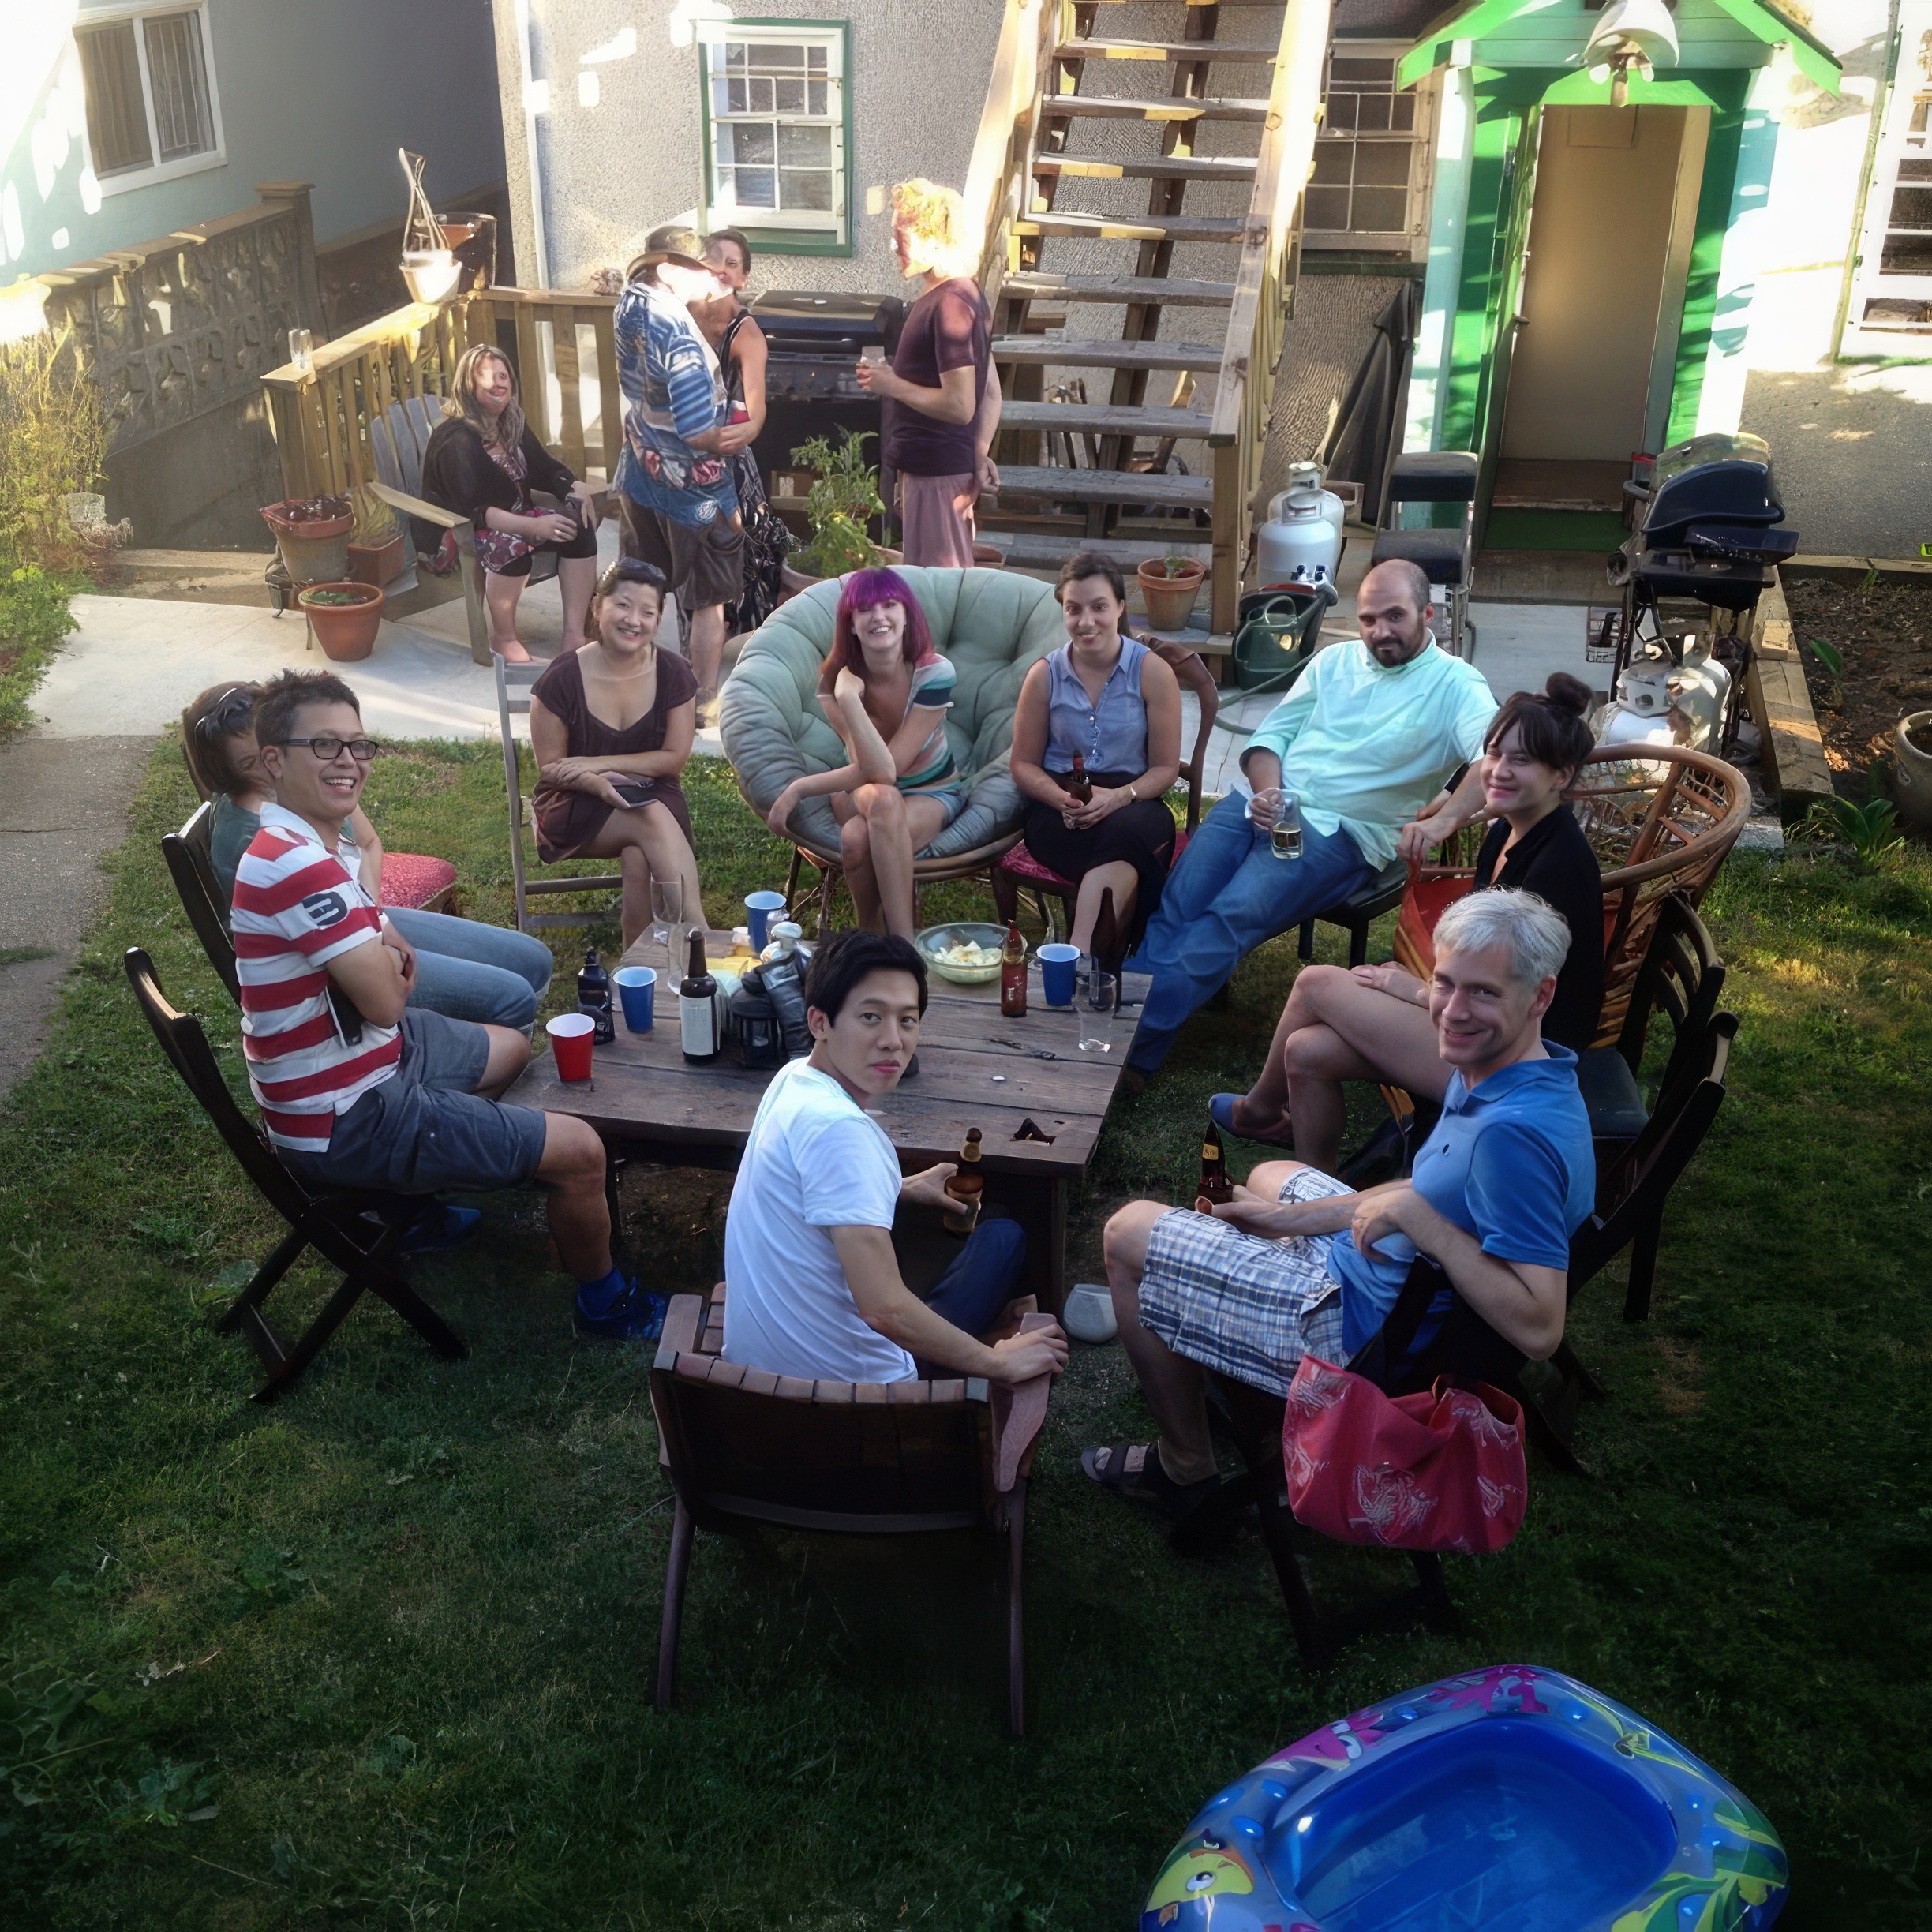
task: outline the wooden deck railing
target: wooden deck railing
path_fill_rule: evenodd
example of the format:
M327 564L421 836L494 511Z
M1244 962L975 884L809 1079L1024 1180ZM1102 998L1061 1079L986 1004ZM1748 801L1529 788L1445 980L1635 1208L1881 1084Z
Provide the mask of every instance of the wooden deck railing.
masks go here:
M1017 246L1011 227L1029 204L1029 163L1038 125L1039 90L1053 47L1062 37L1064 0L1008 0L964 192L968 221L981 238L979 281L990 305L995 303Z
M1312 170L1330 28L1329 0L1287 0L1222 363L1219 371L1209 435L1214 481L1211 619L1216 633L1231 632L1237 618L1240 577L1252 529L1271 418L1275 377L1298 269L1302 195Z
M307 372L286 364L264 377L289 497L340 492L377 477L369 429L396 400L428 394L447 396L454 368L467 347L485 341L515 348L526 415L541 440L579 477L601 466L606 479L614 474L621 447L622 419L612 331L614 298L594 294L498 287L432 305L410 304L316 350ZM593 410L584 406L587 379L596 401ZM586 417L597 425L594 442L587 439Z

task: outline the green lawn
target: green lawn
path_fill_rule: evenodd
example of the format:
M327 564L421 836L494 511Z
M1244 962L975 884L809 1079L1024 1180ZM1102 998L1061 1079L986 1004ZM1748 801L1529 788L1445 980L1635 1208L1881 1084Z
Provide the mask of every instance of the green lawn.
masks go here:
M850 1545L782 1537L698 1546L676 1712L659 1718L646 1702L669 1518L638 1354L577 1348L533 1196L493 1202L485 1237L421 1273L474 1350L451 1368L366 1304L290 1400L253 1406L253 1357L204 1324L271 1229L145 1035L120 975L124 947L148 946L172 994L204 1015L238 1080L233 1014L177 910L153 841L191 803L176 753L159 751L49 1049L0 1122L0 1413L8 1421L0 1476L0 1923L65 1928L456 1927L1122 1928L1196 1803L1281 1743L1373 1699L1462 1668L1520 1660L1563 1668L1637 1708L1718 1765L1770 1814L1795 1857L1794 1928L1925 1925L1932 1511L1926 1474L1932 869L1923 849L1882 878L1825 859L1733 859L1709 900L1743 1024L1728 1106L1672 1204L1653 1323L1627 1329L1618 1282L1596 1285L1572 1331L1615 1398L1582 1421L1589 1480L1536 1472L1525 1531L1499 1558L1451 1560L1466 1634L1365 1640L1320 1678L1302 1672L1258 1541L1194 1564L1077 1473L1076 1449L1147 1425L1118 1348L1078 1356L1049 1418L1030 1523L1031 1737L1005 1737L998 1561L969 1537ZM1243 968L1230 1012L1188 1032L1163 1081L1117 1109L1073 1230L1078 1274L1093 1277L1101 1220L1118 1200L1187 1183L1206 1094L1250 1075L1293 970L1279 944ZM488 747L421 747L379 766L369 803L391 844L455 857L466 911L501 920L507 904L500 768ZM716 1180L648 1172L627 1186L627 1240L672 1288L717 1275L724 1196ZM745 889L781 879L781 853L709 767L694 767L691 799L717 923ZM1395 1578L1394 1562L1334 1549L1316 1571L1331 1595ZM325 1290L313 1270L288 1293L287 1320Z

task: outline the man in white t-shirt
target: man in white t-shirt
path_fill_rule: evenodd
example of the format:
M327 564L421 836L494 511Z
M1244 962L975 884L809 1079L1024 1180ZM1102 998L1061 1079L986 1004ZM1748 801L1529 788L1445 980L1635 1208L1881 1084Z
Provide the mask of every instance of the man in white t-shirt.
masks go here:
M737 1172L725 1230L725 1360L810 1380L884 1383L936 1372L1017 1383L1065 1367L1069 1345L1056 1326L988 1344L980 1341L1020 1291L1024 1264L1024 1234L1012 1220L981 1221L929 1300L923 1301L904 1286L890 1234L901 1200L942 1207L951 1163L902 1178L893 1142L865 1108L895 1088L915 1051L927 996L924 965L910 941L878 932L846 933L818 949L804 990L813 1052L779 1071L761 1103Z

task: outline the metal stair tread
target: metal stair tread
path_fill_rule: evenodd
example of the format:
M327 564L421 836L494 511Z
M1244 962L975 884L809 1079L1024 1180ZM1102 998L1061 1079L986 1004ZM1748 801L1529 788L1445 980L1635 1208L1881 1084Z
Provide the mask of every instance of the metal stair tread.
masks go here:
M1218 40L1154 42L1121 38L1093 37L1065 42L1055 48L1054 58L1058 60L1110 59L1152 61L1271 63L1277 58L1277 47L1222 43Z
M1033 402L1007 400L1002 404L1001 429L1046 429L1153 438L1171 437L1203 440L1211 430L1211 414L1188 409L1151 406Z
M1096 304L1155 304L1211 307L1231 305L1236 290L1234 283L1197 279L1129 276L1060 275L1041 271L1008 274L1002 286L1002 294L1028 299Z
M1260 124L1264 122L1270 108L1267 100L1216 97L1194 99L1173 96L1139 98L1048 94L1041 97L1041 113L1046 117L1141 118L1154 121L1222 121Z
M1129 159L1061 153L1035 156L1032 172L1065 178L1125 179L1246 180L1252 178L1259 163L1255 156L1166 156Z
M1219 369L1223 358L1224 346L1185 342L1128 342L1083 337L1011 335L994 338L990 352L994 361L1044 364L1050 365L1181 369Z
M999 495L1003 503L1007 496L1208 509L1212 506L1214 481L1211 476L1157 474L1088 469L1002 465Z

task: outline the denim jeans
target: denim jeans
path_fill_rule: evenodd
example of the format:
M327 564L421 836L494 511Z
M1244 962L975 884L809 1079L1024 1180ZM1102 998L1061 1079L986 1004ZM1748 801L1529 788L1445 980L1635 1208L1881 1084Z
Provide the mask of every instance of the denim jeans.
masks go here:
M1151 974L1153 980L1125 1064L1147 1073L1158 1068L1185 1020L1226 982L1241 958L1265 941L1337 903L1368 882L1374 871L1346 831L1324 835L1304 825L1302 858L1286 862L1273 857L1267 833L1256 831L1246 816L1246 797L1230 793L1204 818L1167 881L1159 907L1127 969Z
M981 1219L932 1293L928 1302L931 1310L968 1335L979 1339L996 1323L1006 1305L1022 1293L1027 1254L1024 1233L1018 1223L1009 1219ZM946 1376L957 1372L921 1365L921 1373Z
M555 964L549 945L529 934L477 921L408 908L391 908L385 912L391 924L417 953L417 979L408 1003L462 1020L530 1032Z

